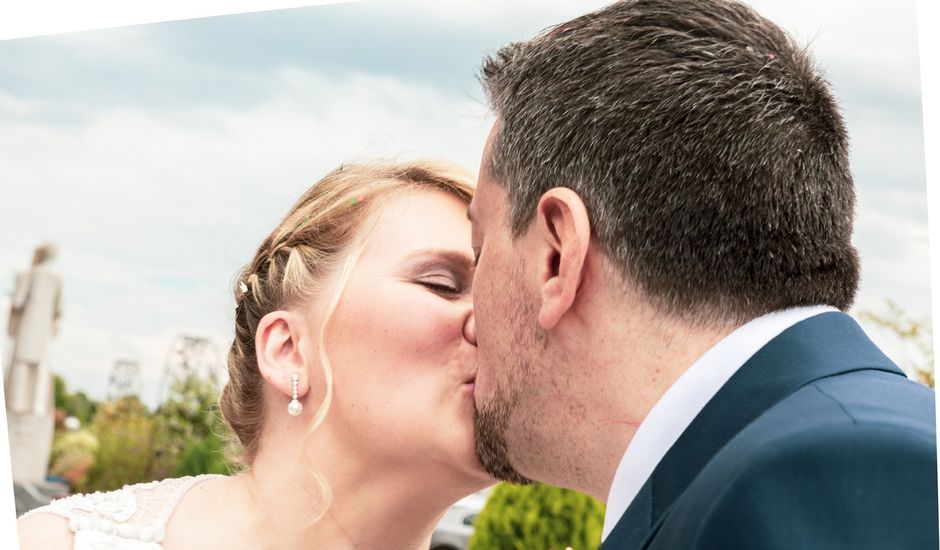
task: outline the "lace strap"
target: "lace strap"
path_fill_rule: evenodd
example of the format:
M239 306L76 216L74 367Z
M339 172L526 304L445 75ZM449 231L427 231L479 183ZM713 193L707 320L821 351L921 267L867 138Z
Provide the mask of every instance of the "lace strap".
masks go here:
M105 493L77 494L54 501L48 505L31 511L23 516L34 513L51 513L66 518L73 532L92 530L117 535L124 538L161 543L165 534L165 526L177 505L188 490L201 481L221 476L217 474L197 475L125 486L121 489Z
M155 523L162 532L168 522L170 517L184 496L192 487L201 482L211 478L224 477L223 475L217 474L204 474L197 476L190 476L179 478L172 491L168 497L164 498L162 508L156 519Z

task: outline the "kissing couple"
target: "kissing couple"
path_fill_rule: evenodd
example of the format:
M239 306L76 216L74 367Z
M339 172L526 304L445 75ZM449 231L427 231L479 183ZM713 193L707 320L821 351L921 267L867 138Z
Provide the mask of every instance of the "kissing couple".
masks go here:
M833 94L806 50L753 9L733 0L625 0L556 26L530 40L509 45L485 60L480 75L495 116L476 177L442 162L343 165L309 188L257 249L235 284L235 327L220 408L244 450L239 474L154 481L108 493L67 497L19 519L22 548L47 550L310 549L427 550L434 527L452 503L501 479L521 484L536 480L584 492L607 503L602 549L921 549L938 547L935 393L909 379L869 339L848 314L859 283L859 255L851 243L855 201L846 128Z

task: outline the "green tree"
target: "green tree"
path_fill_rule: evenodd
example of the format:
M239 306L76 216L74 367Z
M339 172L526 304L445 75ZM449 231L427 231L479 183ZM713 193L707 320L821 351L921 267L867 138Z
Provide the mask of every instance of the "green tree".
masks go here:
M861 311L856 314L858 318L894 338L899 342L904 355L895 358L908 373L912 373L917 380L931 388L935 387L932 327L929 320L920 320L912 317L905 313L900 306L890 300L886 300L886 312Z
M501 483L494 490L483 509L474 522L474 532L469 545L470 550L564 550L569 547L575 550L593 550L599 546L602 533L605 507L599 501L578 492L542 484L534 484L521 486Z
M64 411L67 416L73 416L80 420L83 426L88 425L93 419L98 403L92 400L83 392L70 393L63 378L56 374L54 376L54 400L55 408Z
M195 475L205 473L228 473L233 469L226 453L228 442L232 439L229 429L222 419L218 407L219 394L215 380L190 374L173 382L167 399L156 411L154 417L156 425L155 438L157 451L151 473L155 479L170 476Z
M232 465L226 456L226 443L218 434L211 433L204 438L194 440L184 449L173 473L174 477L197 475L207 473L228 474L233 471Z
M135 395L99 404L91 400L82 392L70 393L63 378L56 376L54 382L56 407L81 420L88 431L88 437L98 442L95 448L76 446L66 431L57 435L57 441L68 442L71 446L58 448L51 458L59 460L58 468L73 471L72 462L88 469L84 478L76 473L75 489L83 492L112 490L130 484L172 477L205 473L229 473L234 469L227 457L227 448L234 440L218 409L218 391L215 381L192 374L174 381L167 400L152 414ZM76 458L79 450L94 457L90 466Z
M63 478L69 482L70 488L84 486L89 468L94 464L99 444L96 436L87 429L73 430L57 430L50 457L49 473Z
M78 487L81 492L114 490L128 484L153 480L150 474L153 451L154 420L147 409L136 396L132 395L100 405L89 430L99 441L94 463L89 470L84 484Z

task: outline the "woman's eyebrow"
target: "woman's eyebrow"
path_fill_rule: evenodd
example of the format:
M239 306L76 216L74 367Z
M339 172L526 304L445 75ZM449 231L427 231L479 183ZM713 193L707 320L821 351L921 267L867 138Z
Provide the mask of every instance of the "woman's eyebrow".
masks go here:
M410 263L415 262L419 268L429 267L442 262L453 264L467 271L473 271L473 257L469 254L452 249L434 248L428 248L414 251L406 255L403 260L404 263Z

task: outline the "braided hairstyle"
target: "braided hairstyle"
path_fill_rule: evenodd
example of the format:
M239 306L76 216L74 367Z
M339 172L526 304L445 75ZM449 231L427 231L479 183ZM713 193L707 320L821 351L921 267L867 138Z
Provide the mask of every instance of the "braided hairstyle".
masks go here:
M343 274L327 311L328 320L337 303L349 274L365 243L361 236L366 221L381 208L383 202L399 193L423 189L446 192L469 204L474 190L474 178L460 167L448 163L427 161L400 163L364 164L343 165L328 174L305 192L290 210L284 219L260 245L251 261L241 271L234 289L236 303L235 334L228 356L228 382L221 393L220 404L221 412L241 445L241 454L237 459L245 466L250 466L262 445L265 418L264 385L258 366L255 345L255 335L260 321L266 314L319 296L322 284L333 271L341 268ZM309 428L311 432L321 423L328 409L332 392L332 375L323 345L324 324L320 336L320 360L328 391Z

